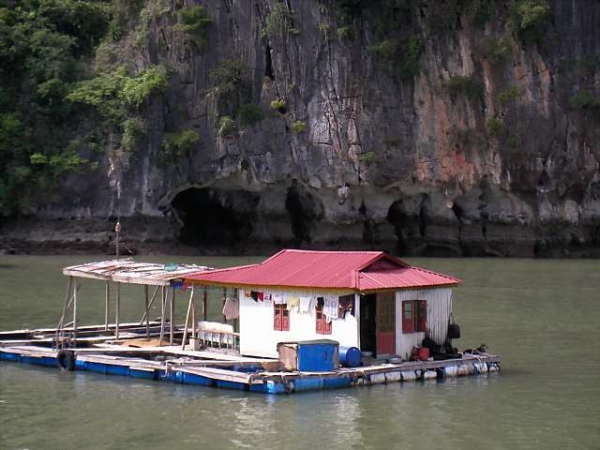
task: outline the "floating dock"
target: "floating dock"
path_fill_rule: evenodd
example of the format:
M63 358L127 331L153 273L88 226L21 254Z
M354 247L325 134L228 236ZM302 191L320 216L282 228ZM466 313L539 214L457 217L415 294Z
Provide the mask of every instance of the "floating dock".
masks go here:
M180 346L149 347L137 348L91 341L88 347L58 350L34 344L31 340L8 339L0 341L0 361L33 364L67 371L86 371L152 380L239 390L270 394L289 394L297 392L343 388L410 381L438 380L453 377L471 375L484 375L499 371L500 357L491 354L465 355L461 358L438 361L408 361L395 364L376 360L367 365L354 368L341 368L326 372L284 371L277 359L264 359L239 356L233 351L215 348L196 351L182 350ZM123 332L128 333L126 325ZM143 339L134 339L137 343Z

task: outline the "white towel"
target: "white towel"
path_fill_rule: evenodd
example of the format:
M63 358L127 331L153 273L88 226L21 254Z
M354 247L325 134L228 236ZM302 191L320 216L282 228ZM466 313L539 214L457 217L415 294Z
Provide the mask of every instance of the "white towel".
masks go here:
M324 298L324 303L323 312L327 318L327 321L336 320L338 317L338 311L339 301L337 296L329 296Z
M222 314L225 316L227 320L239 318L239 302L238 298L227 298L223 307Z
M311 309L311 305L313 297L309 296L301 296L299 297L300 301L300 313L304 314L309 313L310 313Z
M272 294L271 297L274 304L284 304L286 303L286 299L283 294Z

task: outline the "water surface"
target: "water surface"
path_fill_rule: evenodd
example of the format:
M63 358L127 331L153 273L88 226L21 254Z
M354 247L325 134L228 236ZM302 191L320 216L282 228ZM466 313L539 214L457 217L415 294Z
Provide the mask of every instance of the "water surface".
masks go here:
M258 448L262 450L314 448L343 449L600 449L600 262L594 261L491 259L411 259L414 264L456 275L465 281L455 292L454 314L464 336L454 343L462 349L484 343L503 357L502 374L434 382L396 384L276 397L80 372L69 373L47 368L0 362L0 449L42 450L99 449L223 449ZM56 325L66 288L66 280L60 274L61 267L95 259L90 257L63 257L0 256L0 330ZM82 323L98 323L104 320L103 284L86 281L80 291L79 311ZM122 320L138 320L144 307L140 289L123 289ZM144 259L192 262L218 267L255 262L262 258L180 258L173 257ZM209 311L212 318L219 318L219 306L215 301Z

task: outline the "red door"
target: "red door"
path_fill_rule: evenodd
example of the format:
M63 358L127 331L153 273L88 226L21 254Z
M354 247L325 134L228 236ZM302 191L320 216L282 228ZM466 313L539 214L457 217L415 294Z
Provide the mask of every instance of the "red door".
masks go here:
M391 355L395 354L395 332L396 328L395 323L395 297L394 293L382 293L376 295L377 313L377 332L376 341L377 355Z

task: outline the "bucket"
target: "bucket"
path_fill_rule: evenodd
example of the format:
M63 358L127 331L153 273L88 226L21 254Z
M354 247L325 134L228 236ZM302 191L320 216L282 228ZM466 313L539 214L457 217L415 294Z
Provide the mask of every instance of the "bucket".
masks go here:
M429 357L429 348L425 347L423 347L419 349L419 353L418 353L420 361L427 361Z
M361 362L361 351L356 347L347 347L339 346L339 360L341 365L345 367L350 367L350 368L359 366Z

